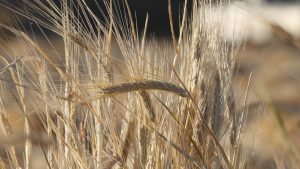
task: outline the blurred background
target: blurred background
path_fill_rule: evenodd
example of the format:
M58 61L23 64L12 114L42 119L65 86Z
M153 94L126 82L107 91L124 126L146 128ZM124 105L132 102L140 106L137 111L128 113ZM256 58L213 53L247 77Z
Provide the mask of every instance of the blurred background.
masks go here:
M245 144L252 144L253 139L256 142L253 157L253 168L275 168L274 155L283 154L289 151L286 147L294 147L292 148L300 153L300 0L245 0L243 1L234 1L224 9L217 9L216 12L221 12L225 26L229 30L224 33L223 37L230 43L236 43L243 42L240 50L237 55L234 82L236 96L237 100L243 100L250 74L253 72L250 88L248 106L249 110L248 125L256 134L248 133ZM148 35L158 37L162 42L171 40L168 12L168 0L128 0L132 12L136 17L137 27L142 31L147 13L149 14L149 20ZM184 0L172 0L174 23L175 32L178 34L180 17L182 15ZM31 32L42 41L43 34L39 34L38 28L29 21L24 18L17 21L25 31ZM17 15L2 6L0 9L0 22L8 24L15 23ZM101 0L98 4L93 0L85 0L98 17L103 18L99 9L105 7ZM13 6L20 7L24 5L17 0L8 0ZM22 117L16 113L11 116L12 121ZM55 34L45 30L49 37L55 38ZM188 0L188 8L190 13L192 8L191 0ZM21 48L22 44L14 43L16 49ZM17 112L18 110L11 106L12 112ZM59 47L59 43L54 45ZM23 130L20 126L19 130Z

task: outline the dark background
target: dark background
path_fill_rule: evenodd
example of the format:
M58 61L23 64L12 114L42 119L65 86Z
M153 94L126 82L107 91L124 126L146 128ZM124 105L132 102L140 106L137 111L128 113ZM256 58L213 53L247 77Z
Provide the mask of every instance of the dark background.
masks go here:
M143 30L147 13L148 13L149 17L148 30L148 34L152 35L154 34L157 36L167 36L167 37L171 35L170 30L169 18L168 13L168 0L128 0L129 5L131 9L131 12L134 17L136 16L135 20L139 31ZM178 34L179 28L179 24L180 20L179 16L182 16L183 8L184 4L184 0L171 0L172 4L173 20L174 25L175 33ZM99 7L105 11L105 6L103 2L105 0L85 0L85 1L93 12L102 20L104 21L105 16L100 12ZM33 25L30 25L29 21L24 20L22 24L24 27L24 29L30 29L37 33L39 29ZM276 3L280 2L281 3L300 2L300 0L263 0L263 2L268 3ZM15 7L24 8L24 3L20 2L23 0L6 0ZM113 0L119 3L121 11L126 11L121 3L125 0ZM190 14L192 6L192 0L188 0L188 10ZM60 4L61 0L53 0L56 4ZM46 30L46 34L51 32ZM3 3L2 0L0 0L0 4ZM3 9L3 5L0 9Z
M168 11L168 0L128 0L129 5L133 16L136 22L139 31L142 31L144 26L147 12L149 16L148 27L148 34L154 34L158 36L170 36L170 31ZM179 24L180 20L179 16L182 16L184 3L184 0L171 0L172 4L173 21L175 32L178 33L179 29ZM102 11L106 12L106 8L104 4L104 0L85 0L85 1L89 7L94 13L98 17L103 21L106 16L103 16L103 13L100 12L99 7L100 7ZM0 3L3 6L0 6L0 12L5 9L2 4L9 4L11 8L20 8L26 10L26 4L23 3L22 0L5 0L8 2L1 2L3 0L0 0ZM22 20L22 27L28 32L32 31L37 33L39 28L24 18ZM126 9L124 5L124 0L113 0L118 2L119 7L114 9L115 11L118 10L118 12L123 11L121 15L126 15ZM192 5L192 0L188 0L188 7L190 13ZM52 0L60 7L61 0ZM14 18L10 17L10 14L6 14L8 15L7 20L14 20ZM47 33L51 33L50 31L44 30Z

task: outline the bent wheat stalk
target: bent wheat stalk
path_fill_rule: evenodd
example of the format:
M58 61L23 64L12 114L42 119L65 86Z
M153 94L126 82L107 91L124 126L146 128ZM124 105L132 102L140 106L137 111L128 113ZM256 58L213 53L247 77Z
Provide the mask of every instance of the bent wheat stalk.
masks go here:
M183 88L172 83L159 81L151 80L144 80L140 81L137 81L127 82L119 84L106 87L97 86L100 88L99 94L94 97L86 99L74 93L71 95L76 97L80 100L75 100L68 98L62 97L58 97L65 100L74 101L78 101L83 103L102 98L116 95L126 93L135 92L139 92L141 95L142 93L141 97L143 97L143 91L144 92L148 90L157 90L169 92L176 94L179 96L183 97L187 97L189 96L186 90Z
M178 95L182 97L187 97L188 95L185 89L172 83L159 81L151 80L145 80L141 81L127 82L107 87L101 88L101 93L107 95L112 95L131 92L137 91L148 90L158 90L171 92Z

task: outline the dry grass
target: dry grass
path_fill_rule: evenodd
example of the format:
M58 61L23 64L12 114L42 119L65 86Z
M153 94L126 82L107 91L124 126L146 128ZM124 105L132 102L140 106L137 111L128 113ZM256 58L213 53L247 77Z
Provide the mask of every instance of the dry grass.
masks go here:
M15 8L7 1L1 2L16 12L29 18L36 24L52 31L58 35L63 44L63 54L58 52L49 41L48 50L43 49L35 39L20 29L0 23L0 27L13 34L19 42L23 42L24 51L20 53L13 48L9 48L4 35L0 63L5 67L0 69L1 82L0 113L1 135L8 139L0 139L1 148L3 152L0 157L0 168L32 168L35 149L42 150L45 167L52 168L227 168L231 169L246 168L251 155L249 150L242 144L247 116L248 89L252 80L249 78L242 105L236 105L232 81L238 44L228 44L221 34L226 31L219 16L213 13L210 1L194 0L191 19L187 17L185 10L178 39L174 33L171 1L169 1L169 14L173 43L163 48L155 38L148 39L147 35L148 15L142 34L137 33L137 29L127 1L106 1L108 17L104 24L92 12L83 0L62 0L59 7L51 1L23 0L26 4L27 10ZM16 102L24 118L24 133L18 135L12 129L7 106L10 101ZM41 131L34 130L32 116L33 114L39 118ZM114 55L112 40L115 40L121 56ZM230 2L219 1L214 4L216 8L221 8ZM127 15L121 14L119 5L123 5ZM78 10L83 15L77 16ZM21 142L24 146L18 147ZM45 42L49 39L45 36ZM62 62L54 58L60 58Z

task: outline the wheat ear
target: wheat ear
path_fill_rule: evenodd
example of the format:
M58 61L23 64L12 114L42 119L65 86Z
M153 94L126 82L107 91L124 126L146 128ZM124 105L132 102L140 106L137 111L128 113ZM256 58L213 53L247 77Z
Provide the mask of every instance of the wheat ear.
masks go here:
M159 81L151 80L142 80L144 81L139 81L127 82L111 86L107 87L101 88L101 93L105 94L106 95L113 95L121 93L126 93L135 91L150 90L158 90L171 92L178 95L182 97L187 97L188 95L185 89L172 83Z

